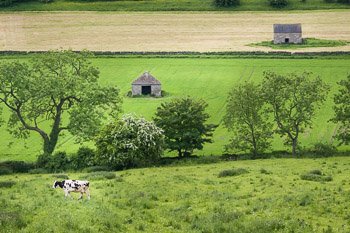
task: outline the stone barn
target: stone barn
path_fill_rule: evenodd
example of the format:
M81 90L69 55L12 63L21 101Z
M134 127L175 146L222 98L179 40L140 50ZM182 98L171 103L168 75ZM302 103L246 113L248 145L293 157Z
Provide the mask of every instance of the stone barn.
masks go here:
M302 33L301 24L274 24L274 44L297 44L302 43Z
M150 95L158 97L162 96L161 95L161 83L154 77L148 72L146 72L144 73L132 83L132 96L143 95Z

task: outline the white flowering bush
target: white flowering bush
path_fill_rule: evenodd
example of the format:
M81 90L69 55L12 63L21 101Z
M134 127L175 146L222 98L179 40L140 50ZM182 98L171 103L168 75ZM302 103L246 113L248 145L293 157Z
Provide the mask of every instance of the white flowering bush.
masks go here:
M148 165L160 158L163 152L164 139L163 130L156 126L153 122L129 114L123 116L122 119L108 124L101 132L97 138L96 142L97 152L97 163L110 166L116 169L121 169L130 167L134 167Z

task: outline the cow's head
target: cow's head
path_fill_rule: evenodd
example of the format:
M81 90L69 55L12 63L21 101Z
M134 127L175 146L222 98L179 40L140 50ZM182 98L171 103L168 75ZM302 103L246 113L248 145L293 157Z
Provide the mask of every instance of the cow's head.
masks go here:
M58 187L63 188L64 181L60 182L61 181L54 181L53 187L51 188L57 188Z

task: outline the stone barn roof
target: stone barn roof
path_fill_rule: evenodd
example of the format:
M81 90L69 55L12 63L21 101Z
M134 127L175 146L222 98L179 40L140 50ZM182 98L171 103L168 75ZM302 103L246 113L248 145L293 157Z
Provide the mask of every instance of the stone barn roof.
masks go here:
M161 85L161 83L154 77L150 74L148 73L150 72L146 72L144 73L131 84L134 85Z
M301 24L274 24L274 33L301 33Z

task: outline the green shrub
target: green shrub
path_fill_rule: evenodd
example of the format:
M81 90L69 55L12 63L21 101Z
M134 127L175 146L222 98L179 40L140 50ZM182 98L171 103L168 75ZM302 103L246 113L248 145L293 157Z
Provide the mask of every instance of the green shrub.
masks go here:
M240 5L240 0L214 0L214 4L218 7L227 7L236 6Z
M311 181L322 182L328 182L333 180L332 176L326 176L326 175L321 172L323 171L317 170L312 170L306 173L301 175L300 178L303 180Z
M246 169L242 168L233 168L235 169L225 170L221 171L218 176L219 177L235 176L236 176L247 173L249 172Z
M337 0L337 3L348 4L350 4L350 0Z
M13 170L8 169L10 168L4 167L0 167L0 175L6 175L14 173L11 171Z
M65 180L69 179L69 176L65 174L55 174L51 176L58 179L65 179Z
M267 0L269 1L269 5L275 8L281 8L286 7L289 3L289 1L287 0Z
M105 166L90 166L92 167L88 167L83 170L83 171L88 173L100 171L110 171L111 169L109 167Z
M260 171L261 174L273 174L271 172L263 168L261 168Z
M6 7L12 5L14 1L12 0L0 0L0 7Z
M71 167L74 169L81 169L94 165L95 152L94 150L87 147L80 147L77 152L71 159Z
M17 183L14 181L1 181L0 184L0 188L10 188Z
M337 149L334 145L322 143L316 143L311 150L311 151L315 156L328 157L332 156L337 153Z
M37 169L32 169L27 172L30 174L45 174L49 173L49 171L43 168L35 168Z
M83 179L94 180L108 179L112 179L116 178L116 174L113 172L101 171L99 172L93 172L86 175L82 177Z
M29 170L34 168L34 164L23 162L25 161L5 161L0 163L0 169L2 168L7 169L11 171L11 173L25 173L29 171Z
M37 165L39 168L43 168L49 171L50 172L57 172L62 171L68 168L69 162L66 152L57 152L53 155L45 154L40 155L37 160Z

